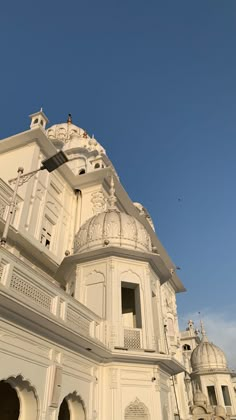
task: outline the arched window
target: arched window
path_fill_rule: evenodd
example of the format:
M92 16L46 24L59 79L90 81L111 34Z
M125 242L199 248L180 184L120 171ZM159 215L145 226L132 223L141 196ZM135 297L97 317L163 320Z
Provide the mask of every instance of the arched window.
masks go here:
M34 124L39 123L37 122L39 121L37 117L33 122Z
M85 169L81 169L79 172L79 175L85 174L86 173Z
M125 412L125 420L149 420L149 413L147 407L137 398L136 397L135 401L130 403L128 407L126 407Z
M94 167L96 169L100 168L100 164L98 163L96 163Z

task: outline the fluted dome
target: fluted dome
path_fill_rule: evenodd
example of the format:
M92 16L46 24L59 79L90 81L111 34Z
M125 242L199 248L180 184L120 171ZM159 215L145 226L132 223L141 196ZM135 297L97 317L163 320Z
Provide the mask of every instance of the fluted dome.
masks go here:
M193 351L191 357L191 363L193 372L198 371L210 371L215 370L226 371L228 370L227 363L225 356L222 350L214 344L209 342L206 336L207 335L203 335L202 341Z
M63 123L54 125L49 128L46 132L48 138L53 142L56 147L64 150L75 149L85 149L89 152L95 151L99 154L106 154L104 148L99 144L95 138L89 136L86 131L71 123L67 122L68 123Z
M141 223L134 217L114 209L110 209L92 217L83 224L75 237L74 248L74 252L78 253L110 246L114 246L141 251L151 252L151 240L149 234Z

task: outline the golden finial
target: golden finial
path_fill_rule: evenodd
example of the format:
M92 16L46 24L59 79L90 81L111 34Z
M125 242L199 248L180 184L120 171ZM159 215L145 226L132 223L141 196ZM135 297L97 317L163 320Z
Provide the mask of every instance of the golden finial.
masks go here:
M73 123L72 122L72 116L69 112L67 120L68 125L69 124Z

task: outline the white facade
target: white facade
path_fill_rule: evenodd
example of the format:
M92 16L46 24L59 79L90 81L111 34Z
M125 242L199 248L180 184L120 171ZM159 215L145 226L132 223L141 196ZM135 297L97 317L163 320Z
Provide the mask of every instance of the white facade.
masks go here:
M16 197L16 207L13 213L6 244L0 247L0 353L1 373L0 380L0 420L96 420L170 420L179 415L181 419L190 419L194 414L189 407L194 404L191 384L186 379L186 369L192 382L198 382L204 394L208 381L191 370L191 362L182 348L183 337L179 333L175 294L184 290L173 264L156 236L151 219L143 206L130 200L102 146L84 130L73 125L69 115L67 123L55 125L46 130L47 118L42 111L31 115L30 130L0 141L0 233L3 232L15 183L10 186L8 180L16 177L17 167L24 167L24 175L41 167L42 161L63 150L71 161L50 173L45 170L23 176ZM233 403L231 414L236 413L231 377L225 367L224 372L217 372L219 383L218 392L224 384L229 387ZM199 339L191 338L195 344L199 346Z

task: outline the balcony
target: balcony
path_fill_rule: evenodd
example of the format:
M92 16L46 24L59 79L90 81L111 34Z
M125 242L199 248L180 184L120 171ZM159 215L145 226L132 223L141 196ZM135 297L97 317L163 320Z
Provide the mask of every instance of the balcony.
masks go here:
M104 321L86 307L65 292L54 279L26 260L16 256L4 248L0 248L0 301L2 316L18 324L41 334L47 333L48 338L52 338L56 336L59 341L65 341L66 338L80 346L90 349L94 345L105 350L105 344L106 342Z

